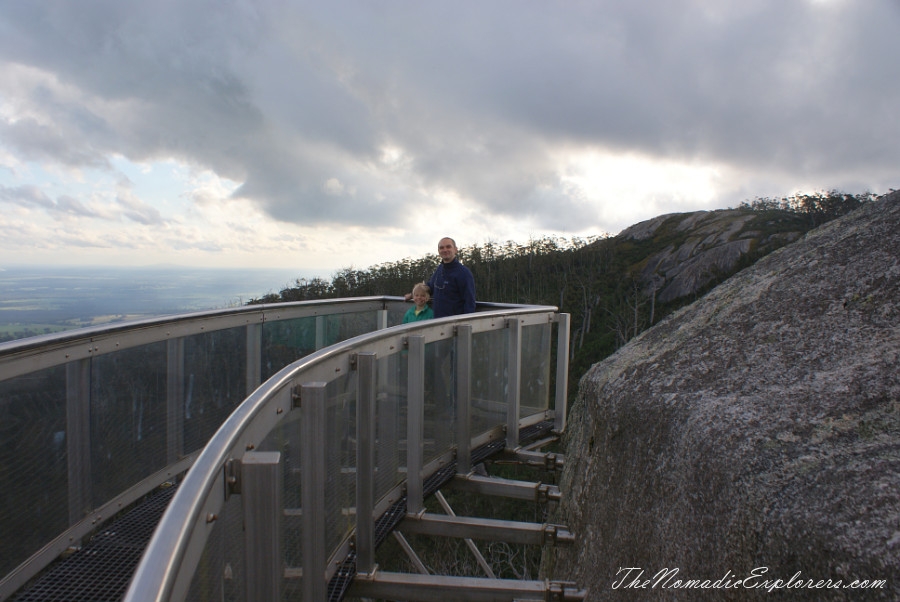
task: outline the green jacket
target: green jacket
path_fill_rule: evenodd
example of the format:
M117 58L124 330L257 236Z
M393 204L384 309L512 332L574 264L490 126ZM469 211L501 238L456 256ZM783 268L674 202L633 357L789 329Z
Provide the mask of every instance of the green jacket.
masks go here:
M428 305L426 305L423 310L416 314L416 307L414 306L407 310L403 318L402 323L404 324L412 322L430 319L434 318L434 313L432 308Z

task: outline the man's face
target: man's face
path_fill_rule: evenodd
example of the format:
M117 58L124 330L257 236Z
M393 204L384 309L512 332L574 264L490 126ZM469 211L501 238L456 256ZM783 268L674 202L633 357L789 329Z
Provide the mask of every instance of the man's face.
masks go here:
M449 263L453 261L457 254L457 249L452 240L448 238L440 239L438 249L440 257L444 263Z

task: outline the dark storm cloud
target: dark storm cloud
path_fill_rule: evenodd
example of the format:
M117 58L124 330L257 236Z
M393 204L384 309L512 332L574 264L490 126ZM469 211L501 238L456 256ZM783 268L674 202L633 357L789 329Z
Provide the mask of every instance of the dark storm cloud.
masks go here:
M48 1L6 2L0 15L0 59L53 74L59 85L21 89L17 98L37 114L12 121L0 113L2 142L28 159L52 158L65 165L104 166L110 153L138 160L173 157L242 183L235 195L251 198L277 219L305 224L332 223L379 225L401 222L408 207L448 192L479 204L485 215L523 215L556 230L581 229L595 210L563 180L558 163L561 152L598 149L687 162L711 162L730 166L747 181L732 183L732 194L790 194L798 185L887 187L900 157L896 108L900 102L899 7L891 0L862 2L785 0L732 3L695 0L647 2L591 2L390 3L186 2ZM138 221L160 219L145 210L133 214ZM385 160L387 149L398 149L399 160Z

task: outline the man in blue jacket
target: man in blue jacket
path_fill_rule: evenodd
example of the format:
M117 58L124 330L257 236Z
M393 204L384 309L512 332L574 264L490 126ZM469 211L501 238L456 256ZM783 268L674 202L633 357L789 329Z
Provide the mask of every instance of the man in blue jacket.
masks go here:
M432 292L434 317L438 318L475 312L475 285L473 276L470 270L459 262L457 255L458 251L455 241L446 236L439 241L438 251L441 258L441 263L427 283Z

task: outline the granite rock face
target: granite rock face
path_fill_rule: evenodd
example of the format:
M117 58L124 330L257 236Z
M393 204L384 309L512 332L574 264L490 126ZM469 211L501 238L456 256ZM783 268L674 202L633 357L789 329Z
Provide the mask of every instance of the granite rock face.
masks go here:
M582 378L566 436L566 468L560 485L565 494L557 519L578 534L575 548L556 550L546 557L557 578L571 579L589 590L590 600L900 599L900 191L826 225L755 263L649 330L592 369ZM886 580L880 589L761 589L748 586L793 578L792 584L823 581ZM675 580L743 579L762 575L731 588L676 589ZM667 585L652 580L664 569L678 569ZM647 588L634 588L640 569Z
M704 211L682 214L667 214L633 225L619 234L617 239L643 241L653 238L660 230L669 226L672 232L684 233L684 240L668 247L650 257L641 271L640 278L644 285L644 294L650 295L657 291L657 301L664 303L696 293L721 275L733 272L743 257L754 251L765 253L801 237L800 231L784 231L765 236L753 226L758 217L751 213L733 209L710 212Z

